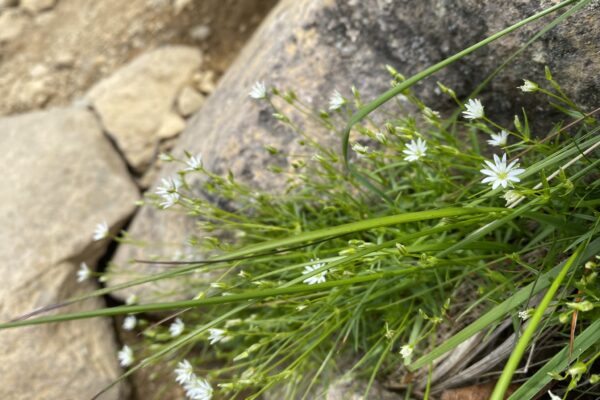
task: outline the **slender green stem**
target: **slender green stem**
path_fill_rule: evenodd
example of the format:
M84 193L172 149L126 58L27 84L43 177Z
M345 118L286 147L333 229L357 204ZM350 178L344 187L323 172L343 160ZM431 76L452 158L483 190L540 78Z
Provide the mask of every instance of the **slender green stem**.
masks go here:
M359 122L376 109L405 90L409 88L418 82L440 70L471 53L531 22L543 17L568 5L575 2L577 0L567 0L520 21L509 27L504 29L473 45L412 76L384 93L379 97L358 110L351 118L343 133L343 154L346 164L348 164L348 146L350 131L355 124Z
M585 244L581 244L578 248L567 261L549 288L530 320L529 324L522 335L505 366L501 375L495 387L490 400L503 400L506 392L511 382L513 376L526 350L542 319L545 312L571 267L578 261L580 255L585 247Z

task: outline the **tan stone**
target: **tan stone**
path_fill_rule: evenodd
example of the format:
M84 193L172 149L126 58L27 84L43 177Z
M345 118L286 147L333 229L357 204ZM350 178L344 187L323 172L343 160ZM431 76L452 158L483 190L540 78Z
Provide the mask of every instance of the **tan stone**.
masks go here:
M92 242L92 235L96 224L105 220L115 233L134 210L134 202L139 195L127 172L124 164L100 130L97 120L90 112L80 109L56 109L46 112L34 113L0 119L0 148L4 149L0 162L0 216L0 274L2 278L0 289L0 320L4 321L43 306L55 303L96 287L90 282L77 284L76 271L84 260L91 266L106 249L109 241ZM0 331L1 377L0 398L13 400L46 399L89 399L121 374L116 357L117 348L109 319L88 319L60 324L46 325ZM87 310L104 306L100 298L71 306L68 311ZM102 398L106 400L119 400L125 397L125 386L119 384Z
M20 6L24 9L28 11L33 13L37 13L43 11L53 8L57 0L20 0Z
M200 52L196 48L180 46L168 46L151 51L140 56L130 63L96 85L89 91L87 97L100 117L104 128L115 141L131 166L138 172L143 172L153 160L161 137L173 136L173 116L172 109L177 95L185 84L190 80L194 72L200 65L202 60Z
M23 31L27 24L28 20L27 16L23 14L20 10L16 9L9 9L0 13L0 43L9 41L19 36Z
M180 114L185 117L189 116L199 110L202 105L205 101L205 97L190 86L185 86L181 92L177 100L177 108Z

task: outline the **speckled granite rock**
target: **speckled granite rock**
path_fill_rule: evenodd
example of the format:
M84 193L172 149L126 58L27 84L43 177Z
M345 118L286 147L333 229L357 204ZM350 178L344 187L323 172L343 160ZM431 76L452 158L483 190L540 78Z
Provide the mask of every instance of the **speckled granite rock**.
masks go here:
M114 233L133 212L135 200L140 196L121 159L101 131L96 119L89 111L78 109L56 109L0 119L0 148L4 150L0 162L0 218L2 225L0 232L0 320L5 321L22 314L96 288L91 282L77 283L76 271L85 260L91 267L108 246L107 240L93 241L92 234L97 223L105 221ZM87 400L117 378L121 373L116 356L117 349L110 319L88 319L58 324L44 325L0 331L0 381L0 398L14 400L45 399ZM102 299L95 299L60 310L67 311L87 310L104 306ZM125 398L126 386L119 384L101 398L107 400L119 400Z
M281 89L292 88L304 99L318 108L326 108L329 95L334 88L349 98L352 83L360 90L364 100L372 99L387 88L390 78L383 66L389 64L408 76L551 4L547 1L510 1L482 2L474 0L428 0L416 2L405 0L333 1L283 0L264 22L198 114L193 118L179 140L174 153L182 154L184 150L203 154L206 168L219 172L230 170L240 179L259 187L276 190L282 182L265 167L272 162L264 148L267 144L293 153L298 148L296 137L272 118L267 107L248 98L248 93L255 81L264 81ZM546 35L499 75L481 96L489 115L510 118L523 106L536 111L536 96L526 96L516 89L522 78L540 81L545 63L551 67L555 77L572 96L588 108L600 104L600 63L596 62L600 49L600 5L596 2ZM444 111L453 105L435 90L436 79L453 88L460 96L465 96L498 65L546 22L546 18L464 59L413 88L433 108ZM129 259L173 254L173 246L159 245L175 238L184 240L193 224L174 218L173 214L144 207L134 220L130 231L133 236L156 244L145 248L120 246L114 262L126 268ZM339 145L337 136L319 136L319 140ZM134 270L142 273L155 270L137 265ZM166 167L162 177L174 174L174 167ZM171 281L162 289L177 287L176 281ZM150 294L146 288L134 289L140 294ZM123 299L131 290L119 293ZM307 129L316 135L319 130Z

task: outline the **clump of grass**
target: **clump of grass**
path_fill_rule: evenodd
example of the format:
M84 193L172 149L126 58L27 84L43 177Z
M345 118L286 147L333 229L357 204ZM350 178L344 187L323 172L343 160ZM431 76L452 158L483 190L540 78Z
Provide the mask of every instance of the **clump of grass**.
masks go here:
M265 192L240 182L231 174L222 176L204 168L200 154L164 155L163 160L181 165L178 173L166 181L148 201L163 209L183 212L197 219L198 232L189 240L204 260L160 263L171 267L162 272L89 295L95 295L158 279L178 279L182 293L197 293L191 300L128 305L101 310L40 318L1 325L5 327L106 315L136 315L126 321L126 329L139 330L144 341L121 351L121 364L134 367L125 374L161 360L174 372L173 379L192 399L229 398L255 399L275 390L285 399L317 398L340 373L366 380L365 398L376 379L409 396L428 399L441 387L435 373L438 361L464 343L479 337L487 347L501 341L500 327L510 326L516 334L506 358L470 377L474 380L488 377L498 383L491 399L502 399L521 366L536 365L518 376L522 384L512 399L532 399L552 381L554 393L584 395L597 393L598 376L590 372L599 352L597 261L600 247L598 208L600 191L599 168L600 126L595 118L571 101L547 69L545 83L525 82L518 90L545 97L566 117L547 132L532 132L530 121L544 116L520 115L507 127L487 117L492 106L474 98L461 101L451 89L439 83L440 90L457 103L458 111L447 118L426 106L410 88L413 82L388 66L394 87L381 99L361 108L359 92L353 88L351 99L333 92L329 111L312 110L292 92L258 83L250 96L272 107L273 117L298 134L303 153L291 154L271 146L264 150L273 156L272 170L286 186L281 192ZM351 123L345 130L345 157L303 132L295 121L278 106L285 102L306 117L318 122L324 131L341 132L349 116ZM363 119L378 106L400 93L415 111L389 112L379 118ZM143 312L178 310L159 323L151 323ZM553 358L533 346L535 342L560 350ZM279 166L282 159L291 160L289 170ZM211 279L195 279L202 272Z

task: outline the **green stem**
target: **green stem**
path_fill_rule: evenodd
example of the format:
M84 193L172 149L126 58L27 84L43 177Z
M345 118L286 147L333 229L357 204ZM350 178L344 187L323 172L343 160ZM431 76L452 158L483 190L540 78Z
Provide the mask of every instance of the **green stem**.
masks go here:
M565 264L553 282L531 318L530 322L517 344L505 366L503 371L495 387L490 400L504 400L506 391L511 382L513 376L526 350L542 319L545 312L571 267L576 263L585 246L585 243L578 247L578 248Z
M351 118L343 133L343 154L346 165L348 164L348 146L350 131L355 124L359 122L373 111L408 88L420 81L480 48L502 37L533 21L543 17L576 1L577 0L568 0L542 11L490 36L483 40L412 76L396 86L390 89L377 98L358 110Z

